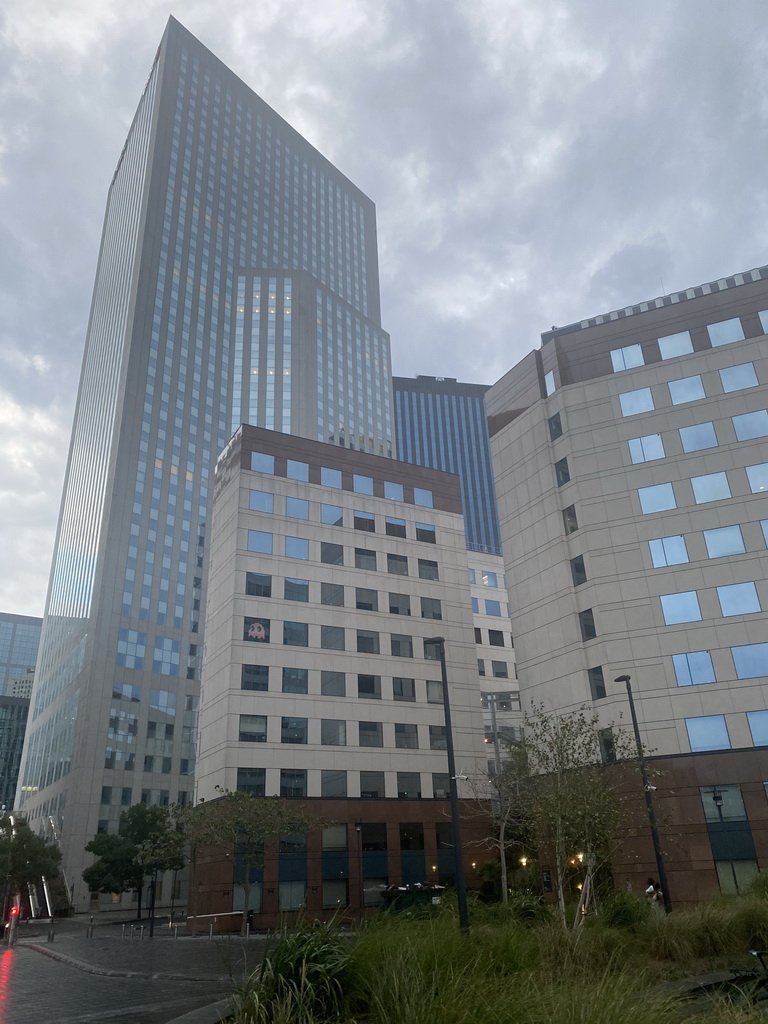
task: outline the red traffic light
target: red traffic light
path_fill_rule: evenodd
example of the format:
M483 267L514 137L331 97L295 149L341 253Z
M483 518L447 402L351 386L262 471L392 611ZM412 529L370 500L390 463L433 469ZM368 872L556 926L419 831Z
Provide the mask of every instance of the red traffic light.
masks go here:
M18 916L19 912L19 907L13 906L10 911L10 916L13 917Z

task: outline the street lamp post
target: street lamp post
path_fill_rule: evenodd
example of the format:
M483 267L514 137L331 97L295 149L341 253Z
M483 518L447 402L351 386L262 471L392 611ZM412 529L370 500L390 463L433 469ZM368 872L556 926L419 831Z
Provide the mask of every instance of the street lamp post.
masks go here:
M454 853L454 870L460 929L466 935L469 931L469 920L466 887L464 872L460 814L458 799L455 758L452 732L450 704L445 653L445 637L425 638L425 643L436 646L438 650L441 672L446 743L449 777L449 785Z
M659 837L653 797L654 787L650 784L639 729L638 721L630 682L631 678L627 673L615 678L615 682L625 682L643 787L647 813L652 839L658 874L665 912L670 913L672 909L664 859Z

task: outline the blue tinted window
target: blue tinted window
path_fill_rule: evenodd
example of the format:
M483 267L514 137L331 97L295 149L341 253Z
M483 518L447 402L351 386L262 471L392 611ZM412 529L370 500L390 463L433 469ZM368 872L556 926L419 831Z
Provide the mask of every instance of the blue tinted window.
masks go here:
M675 498L672 483L666 483L638 489L638 494L643 514L647 514L676 508Z
M764 410L752 412L732 417L732 421L737 439L743 441L765 436L768 436L768 411Z
M285 555L288 557L305 560L309 558L309 542L307 539L285 536Z
M386 498L399 501L404 501L404 490L402 484L388 481L384 481L384 493Z
M737 678L744 679L768 677L768 643L759 643L733 647L731 651Z
M724 715L715 715L685 719L691 750L693 752L711 750L730 749L731 744Z
M752 493L757 493L768 490L768 463L746 467L747 475Z
M414 487L414 504L424 507L431 508L433 507L433 495L431 490Z
M274 456L252 451L251 456L251 470L265 473L274 474Z
M329 487L340 488L342 487L342 475L341 471L324 467L321 467L320 473L321 475L321 484Z
M649 545L654 568L686 563L689 561L685 540L681 535L650 540Z
M343 511L341 507L327 504L321 504L320 509L320 520L323 524L338 526L343 526Z
M272 513L274 508L274 497L272 493L251 489L249 492L249 506L250 510Z
M753 741L756 746L768 745L768 709L759 711L747 712L747 718Z
M272 534L265 532L253 530L248 530L248 550L254 552L265 553L272 554Z
M633 464L664 458L665 452L661 436L660 434L654 434L628 440L628 444L631 460Z
M652 393L650 388L644 388L624 393L619 395L621 410L623 416L630 416L655 409L654 408Z
M710 652L705 650L674 655L672 657L677 683L680 686L714 683L716 680Z
M693 352L693 348L689 332L684 331L675 334L658 338L658 341L661 357L664 360Z
M704 531L703 533L709 557L713 558L742 553L745 549L741 531L739 525L733 525Z
M471 605L473 613L478 614L479 612L479 603L478 598L472 596L471 601Z
M683 449L683 451L687 453L709 448L716 447L718 443L713 422L707 422L678 429Z
M623 370L644 365L643 355L641 346L638 344L628 346L614 350L611 350L610 354L612 365L614 372L619 372Z
M286 497L286 516L304 520L308 520L309 516L309 503L307 500L293 497Z
M556 386L554 376L554 371L550 371L545 375L544 380L545 393L548 397L555 392Z
M291 479L307 482L309 479L309 467L306 463L288 459L287 462L286 476Z
M726 473L721 472L692 478L691 482L696 503L703 503L730 498L731 495Z
M493 600L485 600L485 614L493 616L501 616L501 605L499 601Z
M743 583L716 587L723 616L750 614L761 610L759 601L754 582Z
M692 591L660 596L660 600L665 624L669 625L693 621L698 621L702 618L696 591Z
M739 318L733 318L706 326L713 347L717 347L744 339L744 334Z
M674 405L681 404L702 399L706 396L700 375L694 375L689 377L668 382L669 391L671 400Z
M753 363L750 362L720 369L719 372L723 389L726 393L751 387L757 386L758 382Z
M373 478L371 477L354 474L353 477L353 489L356 493L360 493L369 495L373 495L374 491L373 484Z

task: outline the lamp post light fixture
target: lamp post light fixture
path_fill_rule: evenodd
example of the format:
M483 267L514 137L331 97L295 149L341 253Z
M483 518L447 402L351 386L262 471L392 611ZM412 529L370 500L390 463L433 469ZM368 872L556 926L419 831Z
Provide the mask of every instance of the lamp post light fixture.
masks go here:
M672 909L664 859L659 837L653 797L654 787L650 784L641 740L638 721L631 686L631 678L627 673L615 678L614 682L625 683L643 787L648 819L653 845L659 881L662 891L663 904L666 913L670 913Z
M463 864L460 814L458 800L456 767L452 731L450 704L445 653L445 638L441 637L425 638L425 643L436 646L438 650L441 672L449 783L454 854L454 871L460 928L463 934L469 933L469 920L466 887Z

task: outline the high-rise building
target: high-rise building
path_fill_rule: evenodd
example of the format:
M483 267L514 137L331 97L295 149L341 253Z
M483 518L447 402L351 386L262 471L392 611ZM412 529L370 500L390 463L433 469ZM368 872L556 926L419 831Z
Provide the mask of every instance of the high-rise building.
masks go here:
M122 809L133 802L183 802L191 797L205 593L205 551L210 472L231 434L242 421L379 455L391 455L390 346L380 324L375 212L372 202L179 24L170 18L110 187L88 330L17 803L34 828L50 825L61 838L65 870L77 910L87 906L83 847L97 830L115 829Z
M670 823L672 838L663 842L673 904L697 899L717 890L737 892L768 859L766 784L768 777L768 420L768 268L764 267L546 332L541 344L491 388L487 398L512 620L522 700L565 713L586 704L599 715L606 758L611 758L610 728L628 722L627 690L621 676L630 675L642 738L660 774L654 780L661 821ZM614 878L642 884L655 867L647 826L638 821L638 839L615 859Z
M29 699L12 696L0 696L0 808L10 812L14 807L23 743L29 708Z
M6 613L0 613L0 694L9 693L8 684L11 678L24 676L35 668L43 619L36 617Z

